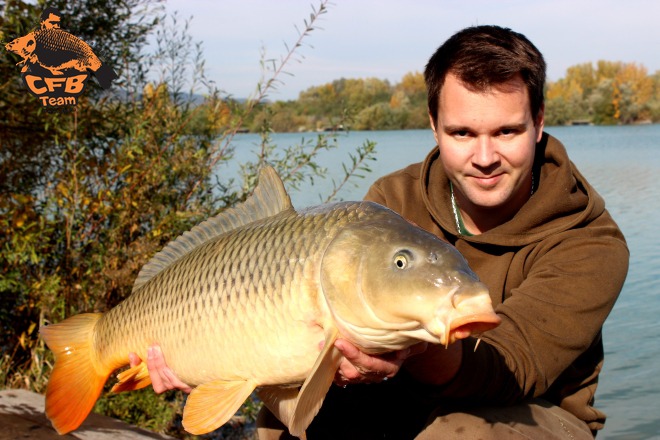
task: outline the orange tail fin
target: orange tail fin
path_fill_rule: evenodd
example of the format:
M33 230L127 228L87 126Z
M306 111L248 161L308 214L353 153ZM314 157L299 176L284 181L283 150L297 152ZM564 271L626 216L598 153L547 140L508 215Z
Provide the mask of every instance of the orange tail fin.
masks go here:
M93 338L95 325L102 315L98 314L80 314L67 319L57 324L41 327L40 332L49 348L55 353L55 365L47 386L46 399L46 414L59 434L65 434L79 427L91 411L103 388L104 384L112 372L108 367L104 367L99 361L93 347Z

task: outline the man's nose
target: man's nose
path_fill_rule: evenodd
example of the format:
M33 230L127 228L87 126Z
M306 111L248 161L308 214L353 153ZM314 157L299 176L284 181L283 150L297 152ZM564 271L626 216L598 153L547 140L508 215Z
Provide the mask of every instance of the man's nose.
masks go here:
M495 143L490 136L479 136L476 140L475 149L472 160L474 164L480 167L488 167L497 162L498 160L498 156Z

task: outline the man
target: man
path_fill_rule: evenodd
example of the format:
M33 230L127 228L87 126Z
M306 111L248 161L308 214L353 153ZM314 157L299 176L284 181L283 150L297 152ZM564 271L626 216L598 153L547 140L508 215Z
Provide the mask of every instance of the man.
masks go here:
M61 15L58 9L53 7L48 7L44 9L41 15L41 19L40 24L42 29L60 29Z
M381 203L456 246L488 288L502 324L482 335L479 347L472 336L447 347L420 345L405 351L375 357L363 353L343 339L335 343L345 356L325 403L307 432L309 438L591 438L603 425L606 416L594 407L594 394L603 360L602 327L619 294L627 272L629 254L622 234L604 207L604 201L570 162L563 145L543 131L545 63L541 54L523 35L496 26L477 26L458 32L437 50L426 66L429 114L437 145L423 163L414 164L380 179L368 191L366 199ZM260 438L287 438L283 427L264 409L258 421ZM151 361L156 388L162 383L162 357Z

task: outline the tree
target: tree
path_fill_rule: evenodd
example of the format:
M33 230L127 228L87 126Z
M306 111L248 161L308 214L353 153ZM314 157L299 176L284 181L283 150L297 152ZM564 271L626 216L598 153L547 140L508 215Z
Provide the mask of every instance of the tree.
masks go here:
M545 117L548 125L561 125L569 123L574 120L585 119L589 118L588 111L584 97L584 90L577 78L570 79L567 77L556 82L548 84L546 91L546 106Z
M411 72L404 75L400 83L395 85L394 90L402 92L408 99L411 106L419 107L419 106L426 110L427 104L427 97L425 81L422 73L418 72Z
M391 87L388 81L375 78L357 79L345 79L343 78L332 83L341 102L347 107L352 108L364 108L376 104L389 101L392 91Z
M341 102L339 94L335 87L335 82L313 87L312 87L300 93L299 98L299 105L304 113L329 116L330 115L340 115L339 108L346 103Z
M595 67L589 62L568 68L566 77L548 84L546 92L546 120L548 124L565 124L577 119L591 121L597 124L627 124L645 121L657 121L657 98L655 92L654 77L649 75L645 67L634 63L625 63L599 60Z
M650 119L650 114L649 103L653 95L653 83L652 79L648 74L646 68L633 63L627 63L622 65L614 79L618 100L615 104L615 119L618 119L621 123L628 124L637 121Z
M653 93L648 105L649 109L650 115L651 120L655 122L660 121L660 71L658 71L653 75L651 77L651 81L653 85Z
M589 97L589 104L593 111L593 120L594 124L609 125L617 123L616 112L616 108L615 103L617 99L615 93L614 79L602 79L599 83L599 85Z

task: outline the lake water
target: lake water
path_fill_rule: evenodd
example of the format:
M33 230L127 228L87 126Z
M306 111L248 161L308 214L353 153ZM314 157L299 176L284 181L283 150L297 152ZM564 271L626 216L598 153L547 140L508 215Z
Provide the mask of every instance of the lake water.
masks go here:
M608 209L625 234L631 253L630 271L619 300L604 327L605 363L596 398L596 405L608 414L608 421L597 439L660 439L660 304L660 236L658 232L660 209L660 185L655 184L660 172L660 125L613 127L547 127L546 131L560 139L567 148L574 163L606 200ZM329 168L329 176L339 180L343 175L341 161L348 162L348 153L367 139L377 142L377 161L369 163L373 172L341 192L340 197L346 200L361 200L369 186L377 177L423 159L434 144L431 130L344 132L338 136L339 148L321 156L320 163ZM298 208L316 204L332 190L332 182L326 179L305 190L291 193L294 205ZM252 152L259 140L255 134L238 135L235 143L238 163L253 158ZM300 143L302 138L314 138L316 134L274 134L273 140L279 147Z

